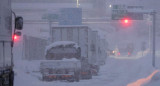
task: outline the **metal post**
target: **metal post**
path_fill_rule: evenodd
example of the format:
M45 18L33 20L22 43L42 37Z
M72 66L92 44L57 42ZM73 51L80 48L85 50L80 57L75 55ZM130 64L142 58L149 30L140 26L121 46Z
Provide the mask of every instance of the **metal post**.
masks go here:
M5 57L6 59L5 54L5 42L3 40L2 44L3 48L3 68L5 68Z
M149 51L151 54L151 23L149 21L149 40L148 43L149 41L148 48L149 46Z
M153 48L152 57L152 64L154 68L155 66L155 40L156 34L155 36L156 23L156 13L155 10L152 14L153 18L153 35L152 33L153 37L152 35L153 42L152 46L153 44L152 50Z
M52 31L52 22L53 21L49 20L49 27L50 31L49 29L50 33L49 42L52 43L52 34L53 36Z

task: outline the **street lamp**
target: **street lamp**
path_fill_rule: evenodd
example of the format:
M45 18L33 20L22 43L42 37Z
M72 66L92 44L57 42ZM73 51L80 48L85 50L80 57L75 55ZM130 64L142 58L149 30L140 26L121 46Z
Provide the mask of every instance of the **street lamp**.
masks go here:
M109 5L110 8L112 8L112 5Z

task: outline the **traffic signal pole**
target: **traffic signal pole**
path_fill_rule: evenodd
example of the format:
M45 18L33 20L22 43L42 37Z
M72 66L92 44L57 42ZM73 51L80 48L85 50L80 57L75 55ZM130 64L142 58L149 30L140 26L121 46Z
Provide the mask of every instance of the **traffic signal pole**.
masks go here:
M156 11L155 10L149 11L146 10L146 11L140 13L147 14L151 15L153 19L152 20L153 27L152 30L152 66L155 67L155 62L156 58L155 58L156 44Z
M156 43L155 40L156 42L156 31L155 33L156 29L156 12L154 10L151 14L153 17L153 35L152 33L153 37L152 35L153 42L152 47L153 51L152 49L152 66L155 67L155 49L156 45L155 47Z
M152 30L152 66L155 67L155 63L156 57L155 59L156 44L156 11L154 10L144 10L142 7L136 6L133 7L138 8L140 9L138 10L139 9L135 10L130 9L132 10L128 9L125 9L128 7L124 5L113 5L112 10L112 20L119 20L125 17L124 15L125 15L130 12L131 13L138 16L139 15L140 14L144 15L143 14L151 15L153 19L152 22L153 27ZM140 17L142 17L144 17L140 15L141 16L137 18L138 17L132 16L133 17L132 20L140 20L144 19ZM125 22L127 25L128 21L129 20L124 20L124 24ZM137 15L137 13L139 14ZM128 16L130 16L129 14Z
M147 12L143 12L143 14L150 14L152 17L153 18L152 21L153 28L152 29L152 66L155 67L155 63L156 59L155 55L156 47L156 12L157 11L153 10L150 12L145 11Z

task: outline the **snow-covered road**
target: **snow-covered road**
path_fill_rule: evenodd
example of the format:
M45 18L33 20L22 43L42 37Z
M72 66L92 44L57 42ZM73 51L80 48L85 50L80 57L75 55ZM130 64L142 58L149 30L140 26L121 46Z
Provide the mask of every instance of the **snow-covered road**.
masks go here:
M154 69L152 68L151 64L151 60L150 56L146 56L146 57L135 59L120 59L112 58L110 57L106 59L106 64L103 66L101 68L98 76L94 76L93 79L89 80L82 80L79 82L73 82L73 83L61 81L45 82L39 80L36 74L32 73L26 73L25 68L30 68L26 70L30 70L36 64L29 62L27 63L31 65L30 66L26 66L23 61L20 62L24 64L24 65L20 65L20 64L18 61L19 65L15 66L16 75L15 78L15 86L54 86L52 85L57 86L127 86L127 84L131 83L141 78L143 78L147 76L152 73ZM27 64L26 60L25 63Z

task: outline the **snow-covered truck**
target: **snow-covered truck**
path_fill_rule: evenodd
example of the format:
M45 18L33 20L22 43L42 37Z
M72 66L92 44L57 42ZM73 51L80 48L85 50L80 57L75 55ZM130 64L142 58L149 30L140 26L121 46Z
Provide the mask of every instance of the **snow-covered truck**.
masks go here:
M98 47L98 54L99 58L97 62L98 62L99 65L104 65L105 64L105 60L107 56L107 53L106 52L107 48L105 42L106 44L105 40L99 37L98 38L98 44L99 42Z
M41 60L40 67L40 71L42 74L42 78L44 81L59 80L76 81L78 82L80 78L81 64L81 60L82 60L81 56L80 52L81 54L81 50L80 48L77 44L77 43L70 41L59 41L55 42L51 44L46 47L45 54L46 60L42 61Z
M90 28L88 26L82 25L65 25L63 26L58 26L52 27L51 42L52 43L56 42L57 41L72 41L76 43L80 46L81 50L81 57L84 59L80 62L82 63L81 70L81 78L84 79L91 79L92 77L91 70L91 66L90 68L91 64L90 63L92 58L91 55L91 39L90 41L91 37L91 32L92 32Z
M90 37L90 42L91 40L90 45L90 57L89 62L91 65L92 76L93 75L98 75L98 74L100 67L98 60L99 60L98 49L98 44L99 44L98 40L99 42L98 37L98 31L92 31Z
M90 40L91 41L90 44L90 52L89 50L90 54L90 58L89 63L91 64L92 74L93 75L98 75L99 70L101 65L105 64L105 60L107 56L106 52L107 48L107 43L106 43L104 38L103 40L100 36L100 34L98 34L98 31L93 31L95 30L91 31Z
M12 32L12 14L13 12L11 10L11 0L0 0L0 86L13 86L14 77L13 64L13 56L12 49L13 51L14 38L13 36L19 35L22 33L18 32L17 31L17 30L21 30L22 29L23 21L22 17L16 17L15 15L15 27L13 31L15 32Z

